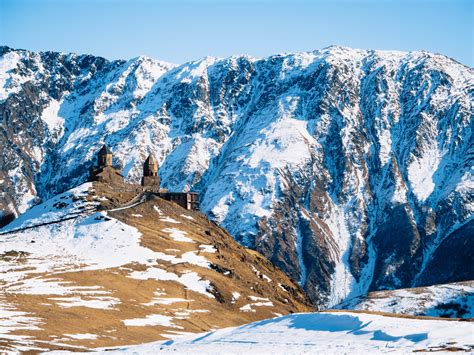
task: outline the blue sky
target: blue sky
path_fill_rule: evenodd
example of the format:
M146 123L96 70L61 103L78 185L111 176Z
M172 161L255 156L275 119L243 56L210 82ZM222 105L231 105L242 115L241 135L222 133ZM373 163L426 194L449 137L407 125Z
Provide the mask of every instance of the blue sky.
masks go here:
M474 29L474 0L329 0L325 1L281 0L132 0L0 0L0 43L16 48L84 53L104 56L109 59L128 58L144 55L176 63L182 63L209 55L221 57L242 54L247 54L259 57L277 53L314 50L334 44L368 49L426 50L447 55L469 66L474 67L473 33Z

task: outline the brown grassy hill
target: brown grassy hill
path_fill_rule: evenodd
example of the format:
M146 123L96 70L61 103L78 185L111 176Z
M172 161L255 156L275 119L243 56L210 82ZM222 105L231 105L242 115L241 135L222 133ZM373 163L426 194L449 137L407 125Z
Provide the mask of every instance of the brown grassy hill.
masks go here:
M202 213L185 210L177 205L149 194L141 194L138 186L127 185L119 189L100 183L89 183L60 195L34 208L0 231L0 289L0 351L61 349L78 350L141 343L170 338L184 332L200 332L223 327L235 326L254 321L294 312L312 311L312 307L300 288L284 274L258 253L244 248L235 242L223 229L212 223Z

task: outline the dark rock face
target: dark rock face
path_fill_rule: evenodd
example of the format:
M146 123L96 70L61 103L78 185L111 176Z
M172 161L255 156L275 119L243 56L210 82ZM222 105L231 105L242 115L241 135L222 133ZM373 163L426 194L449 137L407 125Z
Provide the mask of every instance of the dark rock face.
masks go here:
M142 57L127 61L108 61L99 57L17 51L2 46L0 53L7 74L0 97L0 110L2 114L0 172L3 214L22 212L37 199L51 196L85 180L96 152L104 142L111 147L121 173L130 181L140 182L142 163L151 151L157 157L162 186L173 191L200 191L202 210L228 229L236 240L261 252L304 287L314 302L322 306L331 305L371 290L407 287L474 278L472 266L473 165L474 149L472 143L473 70L442 56L419 52L411 53L364 51L335 47L313 52L274 56L258 60L247 57L209 58L177 66Z
M474 272L474 264L472 261L474 258L474 222L470 221L446 237L440 245L438 246L417 280L417 285L425 286L440 283L469 280L473 278Z

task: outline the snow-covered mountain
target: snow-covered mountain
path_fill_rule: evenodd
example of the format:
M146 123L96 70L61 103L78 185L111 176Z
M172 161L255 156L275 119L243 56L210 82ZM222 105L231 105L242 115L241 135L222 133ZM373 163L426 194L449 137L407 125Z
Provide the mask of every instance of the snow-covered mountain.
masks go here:
M338 46L312 52L280 55L259 59L243 56L224 59L208 58L178 66L141 57L126 61L109 61L98 57L50 52L38 53L1 47L0 52L0 108L2 115L0 142L0 180L2 188L1 207L5 216L22 213L38 199L44 199L84 181L94 154L104 141L115 151L115 160L130 181L137 182L141 173L141 165L149 151L154 152L160 163L160 176L164 186L172 190L196 190L200 192L202 210L227 228L236 240L261 252L301 284L317 304L332 305L370 290L387 289L474 279L473 168L474 148L472 139L474 88L474 70L443 56L424 52L407 53L355 50Z

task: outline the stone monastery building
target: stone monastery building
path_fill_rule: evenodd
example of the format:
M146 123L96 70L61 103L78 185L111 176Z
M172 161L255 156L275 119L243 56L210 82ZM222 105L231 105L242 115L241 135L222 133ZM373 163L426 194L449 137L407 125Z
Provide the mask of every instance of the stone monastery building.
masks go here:
M143 175L141 181L141 185L144 192L150 193L158 196L166 200L174 202L186 209L191 210L199 210L199 194L194 192L170 192L165 189L160 189L160 179L158 175L158 163L153 154L150 154L143 164ZM119 186L124 184L124 178L113 165L113 154L111 150L105 145L99 150L97 158L98 165L90 169L89 181L97 181Z

